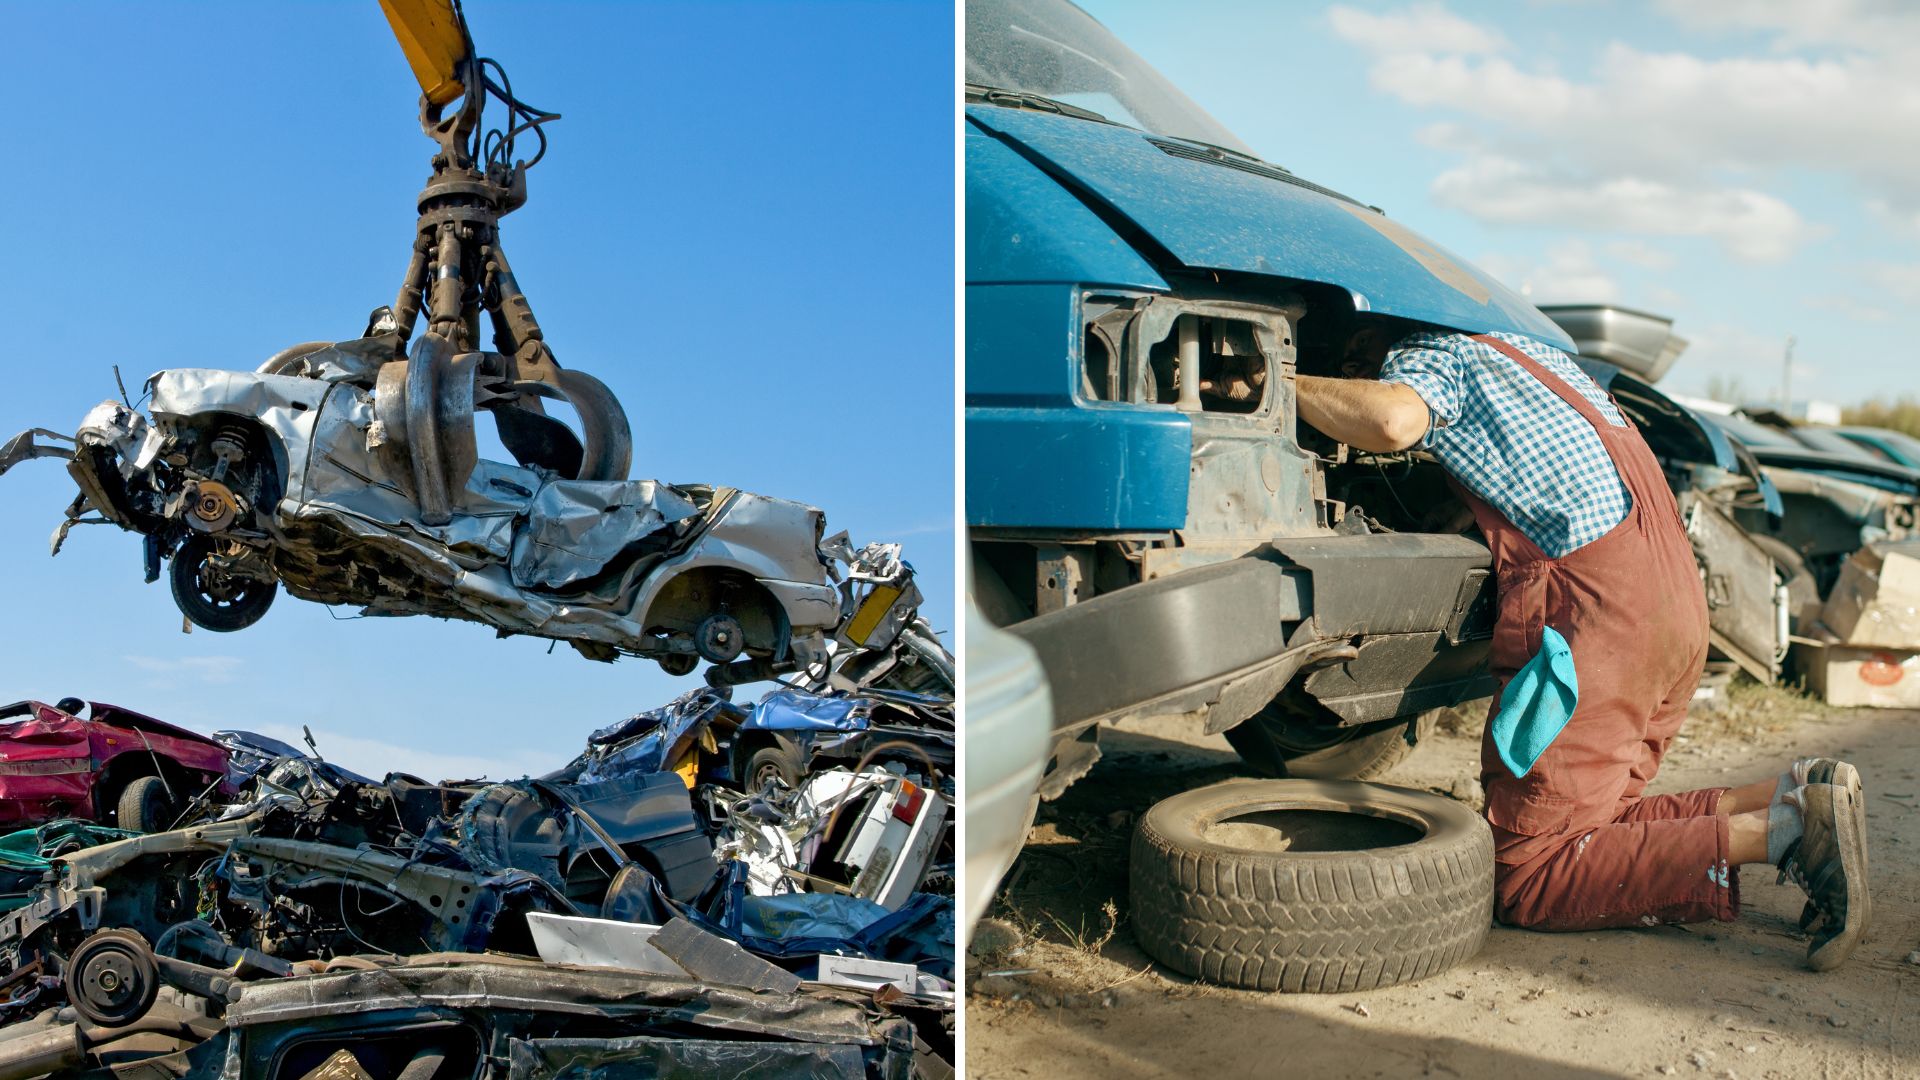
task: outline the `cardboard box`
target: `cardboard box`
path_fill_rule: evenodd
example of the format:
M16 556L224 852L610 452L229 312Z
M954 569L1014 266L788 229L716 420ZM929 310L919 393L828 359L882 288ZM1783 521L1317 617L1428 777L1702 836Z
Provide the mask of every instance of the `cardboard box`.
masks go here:
M1861 547L1846 561L1822 611L1821 623L1843 644L1851 646L1875 646L1892 649L1920 649L1920 541L1879 542Z
M1809 690L1835 706L1920 709L1920 651L1833 645L1803 645L1796 648Z

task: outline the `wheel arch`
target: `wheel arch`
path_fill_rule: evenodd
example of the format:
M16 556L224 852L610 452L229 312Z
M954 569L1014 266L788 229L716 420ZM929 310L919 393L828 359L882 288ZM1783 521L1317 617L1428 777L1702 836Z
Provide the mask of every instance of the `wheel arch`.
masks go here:
M150 776L159 776L163 778L175 797L183 802L199 792L206 784L195 771L167 755L149 751L143 744L117 752L102 763L92 789L96 822L104 822L116 813L120 796L135 779Z
M244 429L260 448L264 448L273 469L266 478L267 506L256 509L270 514L285 495L290 485L290 457L284 440L280 434L258 416L236 411L210 409L168 418L168 423L175 428L182 426L203 427L214 425L233 425Z
M783 658L792 634L792 622L787 609L750 568L731 561L714 561L680 569L659 583L645 599L645 615L640 621L650 633L659 628L676 633L691 633L705 617L719 610L715 599L722 595L730 596L728 613L739 621L746 635L748 652Z

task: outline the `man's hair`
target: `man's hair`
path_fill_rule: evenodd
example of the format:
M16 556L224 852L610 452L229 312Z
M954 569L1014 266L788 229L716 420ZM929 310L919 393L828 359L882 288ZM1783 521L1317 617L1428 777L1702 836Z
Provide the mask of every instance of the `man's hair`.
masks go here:
M1324 304L1303 319L1300 327L1302 344L1309 347L1335 352L1341 351L1358 331L1370 328L1380 330L1391 341L1396 342L1413 333L1445 329L1431 324L1398 316L1369 312L1357 312L1349 308Z
M1445 328L1429 323L1398 316L1368 312L1353 313L1344 334L1348 338L1360 330L1370 328L1379 329L1390 342L1397 342L1413 334L1423 332L1448 332Z

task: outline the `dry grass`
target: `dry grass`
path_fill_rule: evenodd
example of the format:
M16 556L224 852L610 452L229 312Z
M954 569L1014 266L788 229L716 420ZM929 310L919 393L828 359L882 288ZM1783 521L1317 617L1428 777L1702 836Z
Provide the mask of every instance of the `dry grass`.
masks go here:
M1443 710L1436 722L1436 732L1445 736L1478 738L1486 721L1491 702L1489 698L1480 698Z
M1843 421L1847 424L1882 428L1899 431L1915 437L1920 437L1920 400L1910 395L1904 395L1891 402L1869 402L1845 409L1843 413Z
M1760 683L1740 674L1725 688L1723 702L1718 708L1695 711L1689 718L1683 733L1692 738L1703 740L1734 739L1745 742L1756 742L1763 736L1779 732L1810 716L1823 714L1832 708L1809 694L1798 680L1791 683Z
M1762 684L1740 674L1723 690L1724 698L1716 707L1693 710L1683 734L1703 740L1732 738L1752 742L1763 735L1781 731L1807 716L1825 714L1831 707L1806 692L1801 682ZM1440 735L1478 738L1486 721L1489 702L1484 698L1443 711L1436 726Z
M1090 933L1083 919L1078 929L1072 928L1050 912L1045 913L1060 935L1059 941L1076 951L1097 956L1114 937L1118 928L1119 915L1117 906L1112 899L1108 899L1099 911L1106 926L1095 933Z

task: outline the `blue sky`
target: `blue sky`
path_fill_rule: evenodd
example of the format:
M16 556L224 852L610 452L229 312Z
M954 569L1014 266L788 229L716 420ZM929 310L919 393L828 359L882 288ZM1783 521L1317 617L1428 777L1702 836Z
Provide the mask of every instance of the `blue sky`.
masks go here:
M1913 354L1920 294L1920 77L1920 8L1878 0L1649 0L1615 3L1539 0L1474 3L1153 3L1142 0L1083 0L1083 6L1264 157L1373 204L1542 302L1608 301L1669 315L1692 344L1664 385L1682 393L1702 393L1715 375L1763 398L1780 384L1784 338L1797 337L1793 395L1847 403L1920 392Z
M520 3L468 0L468 18L480 51L501 60L523 100L559 113L548 157L530 173L530 203L503 221L503 240L559 360L609 382L634 422L634 476L729 485L817 504L858 542L898 538L918 571L936 627L953 625L953 18L948 6L910 3ZM88 407L112 394L115 363L133 389L151 371L181 365L249 369L288 343L357 336L372 308L392 301L406 262L431 145L416 126L417 87L375 1L324 4L10 5L0 88L9 104L7 175L0 211L0 307L11 378L0 408L0 437L33 425L70 431ZM107 528L78 529L55 560L45 542L74 488L59 464L42 460L1 478L0 547L12 610L0 662L0 699L73 695L110 701L198 728L243 727L285 735L308 723L330 755L362 770L404 769L438 776L535 772L570 759L590 730L694 686L639 660L600 665L535 639L496 640L485 626L420 619L362 619L283 596L260 624L235 634L183 633L164 582L142 585L138 537Z

